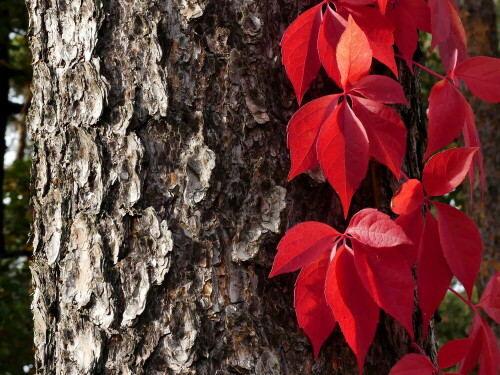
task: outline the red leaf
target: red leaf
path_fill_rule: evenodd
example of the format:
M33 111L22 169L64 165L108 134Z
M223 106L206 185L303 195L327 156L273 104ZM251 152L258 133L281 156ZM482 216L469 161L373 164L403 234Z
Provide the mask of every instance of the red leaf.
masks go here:
M481 56L467 59L460 64L455 71L455 75L464 81L473 94L482 99L489 102L498 103L500 102L500 59Z
M319 34L318 45L318 49L321 62L329 76L330 76L339 87L342 87L341 78L336 56L337 47L341 37L347 26L347 21L337 13L332 10L328 5L326 10Z
M466 113L463 102L466 102L461 93L451 84L447 81L442 80L434 85L429 96L428 129L428 144L424 159L426 159L433 153L452 142L460 133L465 123L466 117Z
M423 234L420 244L418 257L417 276L417 285L419 304L421 309L423 321L423 333L426 334L428 325L430 320L442 301L452 280L452 274L444 256L439 237L438 224L432 213L428 212L426 217Z
M481 323L484 337L480 357L480 365L478 375L498 375L500 368L500 359L498 350L498 346L495 335L491 328L483 317L479 316L479 314L476 314Z
M341 79L341 85L345 90L350 85L355 83L368 74L371 66L372 58L372 52L366 36L364 32L359 27L351 16L349 15L348 24L338 43L336 57Z
M399 0L396 5L396 7L404 8L409 14L411 14L415 21L418 29L419 29L428 33L431 33L431 12L428 3L423 0Z
M483 293L482 297L477 306L482 308L497 324L500 324L500 271L498 271L489 281L486 288Z
M352 87L352 90L362 95L366 98L373 101L390 104L403 104L408 105L402 86L398 82L391 78L379 75L370 75L363 78Z
M369 147L368 138L366 132L358 118L353 113L351 108L343 101L335 110L322 127L319 136L317 146L318 157L323 173L340 197L343 207L345 218L347 216L351 200L354 193L364 178L368 167L369 157Z
M403 230L407 236L415 245L401 245L397 247L398 251L404 256L407 261L409 266L413 266L417 259L418 255L418 250L421 238L422 238L424 226L423 218L421 210L415 210L409 214L399 216L395 221Z
M401 227L400 227L387 215L375 209L367 208L360 211L353 216L345 233L350 235L362 243L371 247L379 248L392 247L404 244L410 244L411 242L406 236Z
M367 36L373 55L373 57L388 67L397 78L398 76L398 70L394 58L394 52L393 48L394 40L393 34L394 28L391 22L375 8L346 5L344 4L345 10L340 9L339 11L345 18L349 12L359 26Z
M461 365L459 371L462 374L469 374L475 366L478 360L480 363L478 375L496 375L499 373L500 365L500 361L497 342L494 334L487 322L476 311L469 336L474 340L467 355Z
M412 59L418 44L418 37L417 26L415 21L413 15L401 6L396 6L388 9L387 16L394 26L394 39L397 47L403 56L409 69L413 72L413 68Z
M295 286L295 302L294 304L299 325L305 332L313 344L314 354L316 358L324 341L329 337L336 324L336 321L330 307L327 305L324 292L326 275L329 264L329 254L326 254L311 264L303 268L298 277Z
M322 18L322 13L321 11L323 4L319 4L300 15L288 28L285 32L281 41L282 51L282 61L285 66L287 74L293 85L299 104L300 105L304 95L311 83L317 75L321 66L317 46L318 36Z
M338 322L346 340L356 356L360 373L362 372L366 355L374 337L379 317L379 309L364 287L356 271L352 250L342 245L338 250L328 270L325 288L326 301L331 308Z
M430 158L425 167L423 173L423 184L426 191L429 196L440 196L448 193L460 185L471 167L474 157L479 149L476 148L452 148L437 154Z
M378 306L398 321L408 332L413 340L413 328L414 288L414 284L411 271L405 259L395 249L386 249L382 250L371 248L354 240L352 241L355 258L355 263L358 274L366 289Z
M452 4L449 0L438 0L447 4L450 22L450 27L449 34L446 40L439 42L439 50L443 68L449 72L449 67L454 66L451 62L456 52L456 56L458 64L467 58L467 51L466 34L457 9L456 7L456 3ZM454 2L456 0L450 0Z
M297 270L315 261L323 253L331 250L336 237L340 235L336 230L326 224L312 221L299 224L287 231L285 235L278 244L278 252L275 258L272 270L269 277L273 277L280 274Z
M353 110L356 115L364 126L368 136L370 155L374 157L377 161L387 166L398 179L399 177L401 164L406 152L406 136L407 132L406 127L397 113L391 108L379 103L366 99L352 96Z
M459 339L448 342L439 350L438 357L438 364L439 368L444 369L454 366L456 364L464 358L468 352L473 341L470 337L466 339Z
M290 149L291 167L289 175L289 180L306 171L317 167L319 163L317 158L316 149L317 138L321 127L324 122L337 106L339 95L328 95L312 101L303 106L294 114L289 123L287 128L288 136L288 148Z
M405 356L391 369L389 375L430 375L434 374L437 370L430 360L426 357L422 355L412 353Z
M455 208L445 204L433 201L438 214L440 242L447 262L452 272L463 285L470 299L472 295L472 290L480 267L482 252L482 241L479 231L472 220L466 214Z
M481 353L483 342L485 338L481 323L479 314L475 312L472 324L470 330L469 336L472 340L472 343L470 347L468 352L462 362L459 369L459 374L469 374L474 368L479 360Z
M402 185L397 193L393 198L391 204L391 208L393 212L397 214L404 215L408 214L420 208L421 209L425 197L422 184L418 180L414 179L410 179Z
M477 147L478 151L474 158L474 163L471 167L469 171L470 196L472 201L473 191L472 187L474 186L475 172L477 167L479 171L481 185L482 195L484 198L486 179L483 162L483 156L478 132L476 127L475 122L474 114L469 104L465 100L466 120L463 129L464 142L466 147Z
M438 43L445 42L448 38L450 33L451 23L451 16L450 11L448 5L448 0L429 0L428 3L430 8L431 14L432 36L432 41L431 50L435 48Z

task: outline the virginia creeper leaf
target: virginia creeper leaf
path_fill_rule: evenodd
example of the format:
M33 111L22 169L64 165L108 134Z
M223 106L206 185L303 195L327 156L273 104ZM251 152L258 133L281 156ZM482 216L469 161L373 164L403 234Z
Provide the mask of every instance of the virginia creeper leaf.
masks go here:
M413 266L417 259L418 255L418 251L423 232L424 227L424 223L422 214L422 210L415 210L408 214L399 216L395 221L403 230L407 236L413 243L412 245L408 244L398 246L397 249L405 258L407 261L409 266Z
M411 241L407 237L401 227L400 227L387 215L375 209L367 208L360 211L353 216L345 233L350 235L362 243L371 247L379 248L392 247L404 244L411 244Z
M414 290L414 284L411 271L405 259L394 249L376 249L366 246L355 240L352 241L354 251L356 268L364 286L378 306L398 321L408 332L413 339L413 318L414 298L413 294Z
M282 51L282 60L289 78L293 86L300 106L304 95L311 83L317 75L321 66L317 47L319 30L321 25L323 4L319 4L300 15L288 28L285 32L281 41Z
M474 157L474 163L471 167L469 171L469 178L470 192L471 202L473 195L473 191L472 187L474 186L475 175L476 167L479 171L481 186L482 195L484 199L484 197L486 178L484 169L483 158L479 136L475 123L474 113L468 102L464 101L464 106L466 113L466 120L462 132L463 132L465 147L474 147L478 148L478 152Z
M433 201L438 214L439 230L440 242L447 262L452 272L463 285L470 299L472 295L472 290L480 267L482 252L482 241L479 231L472 220L465 214L459 210L446 204Z
M498 271L489 281L477 306L482 308L497 324L500 324L500 271Z
M354 114L351 109L344 100L335 110L330 118L324 123L321 129L318 140L317 147L318 157L321 167L326 178L338 194L342 203L345 217L347 217L351 200L354 193L364 178L368 169L369 155L369 144L366 132L358 118Z
M278 251L269 277L273 277L280 274L297 270L313 262L322 254L332 249L332 246L335 240L341 234L327 224L311 221L298 224L286 232L285 236L281 240L278 245Z
M433 50L438 43L445 42L448 38L450 33L451 23L451 16L450 11L448 5L448 0L429 0L428 3L430 8L431 14L432 35L432 39L431 50Z
M438 364L439 368L444 369L448 368L453 366L459 362L465 357L474 341L470 338L465 339L459 339L450 341L443 345L438 354Z
M379 318L379 308L370 296L364 287L356 271L352 250L343 245L338 250L329 267L325 286L326 288L325 293L327 302L338 322L345 338L348 344L353 351L357 359L359 370L361 375L367 352L373 341Z
M463 61L467 58L467 47L465 30L461 21L455 0L438 0L447 4L450 21L450 27L449 34L446 40L439 42L439 51L443 67L449 72L448 68L454 65L451 62L455 53L456 53L457 62L459 63Z
M417 287L419 303L421 309L423 321L423 333L426 334L429 322L435 312L443 299L451 282L453 276L444 256L439 237L438 224L432 213L428 212L426 217L423 234L419 248L417 274Z
M426 159L432 154L453 141L460 133L465 123L466 117L466 112L462 102L465 100L460 92L451 84L447 81L442 80L435 84L431 91L429 98L428 127L428 144L424 159Z
M482 99L489 102L498 103L500 102L500 59L481 56L469 58L462 62L455 70L455 75L464 81L473 94Z
M418 180L414 179L410 179L402 185L397 193L393 198L391 204L391 208L393 212L397 214L404 215L409 214L418 209L421 208L425 198L422 184Z
M431 361L426 357L422 355L413 353L405 356L391 369L389 375L430 375L434 374L437 370Z
M337 106L339 95L328 95L312 101L301 107L292 117L287 127L288 137L288 148L290 149L291 169L289 175L289 180L306 171L315 168L319 164L316 151L316 144L318 135L321 127L324 122Z
M359 27L351 16L349 16L347 26L338 43L336 57L341 79L341 87L345 89L367 75L370 69L372 60L372 52L367 38L365 34Z
M400 169L406 150L406 137L407 131L406 127L397 113L391 108L382 104L363 98L352 96L353 110L356 115L364 126L368 136L370 156L372 156L379 162L387 166L398 179L400 174Z
M345 17L349 14L353 17L355 21L367 36L373 55L373 57L388 67L397 78L398 76L398 70L394 58L394 52L393 48L394 40L393 34L394 28L391 22L375 8L348 5L344 5L344 9L340 9L339 13Z
M321 62L327 73L339 87L342 87L341 79L336 54L339 41L347 26L347 21L327 5L322 24L320 29L318 43L318 49Z
M391 78L379 75L370 75L363 78L352 87L352 90L362 95L366 98L373 101L390 104L403 104L408 105L402 86L398 82Z
M313 344L314 354L317 359L321 347L324 342L329 336L335 327L336 321L330 307L327 305L324 292L326 275L330 260L329 254L326 253L313 263L303 268L298 277L295 286L295 300L294 304L299 325L305 332Z
M461 364L459 371L462 374L469 374L476 365L479 359L480 364L479 368L478 375L495 375L499 374L500 362L497 343L495 335L483 317L476 311L469 336L474 340L464 360Z
M418 37L417 26L413 16L404 8L400 6L393 6L395 7L390 7L386 15L392 23L394 27L394 40L396 45L406 62L409 69L413 72L413 68L412 59L418 44Z
M430 158L425 167L423 173L423 184L426 191L429 196L439 196L447 194L461 184L463 180L466 176L470 169L478 149L476 148L453 148L439 153Z
M399 1L395 4L395 8L399 7L404 9L410 14L411 14L415 21L418 29L419 29L428 33L432 33L431 20L431 11L427 2L423 0L397 0Z

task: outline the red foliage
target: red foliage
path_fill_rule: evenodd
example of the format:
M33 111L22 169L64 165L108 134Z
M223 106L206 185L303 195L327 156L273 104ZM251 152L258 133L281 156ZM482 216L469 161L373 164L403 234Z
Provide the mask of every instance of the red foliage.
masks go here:
M421 352L406 355L392 370L390 374L440 374L443 369L461 362L461 374L467 374L480 362L480 375L497 375L499 365L498 349L492 331L477 310L482 309L498 322L500 318L500 275L494 276L476 307L470 301L473 285L479 270L482 248L479 232L473 222L462 212L451 206L434 201L428 197L445 195L460 185L467 175L472 183L478 167L484 190L484 174L479 140L472 110L458 88L461 79L479 99L500 103L500 60L487 57L467 58L465 35L455 0L324 0L298 17L286 31L282 39L283 63L295 90L299 104L322 66L341 92L312 100L299 109L288 124L288 147L292 156L289 179L318 166L339 196L345 217L348 216L351 199L365 177L370 157L387 166L398 179L402 176L401 166L406 150L406 127L396 111L386 104L408 105L403 89L392 77L370 75L373 57L386 65L397 79L398 72L394 58L394 45L411 70L417 64L412 59L418 44L418 29L432 34L432 48L438 45L446 76L427 70L441 79L432 89L429 99L428 145L424 159L429 159L423 171L422 182L412 178L403 183L392 201L392 210L400 216L394 221L388 216L374 209L365 209L353 215L344 235L322 222L300 223L288 231L280 242L270 277L301 269L295 288L295 307L299 324L312 341L315 357L337 323L358 360L360 374L377 327L380 308L392 316L413 336L414 290L416 286L425 333L431 318L439 306L454 275L464 286L469 299L462 298L476 312L469 339L453 340L440 350L437 367ZM466 148L450 149L433 155L463 133ZM416 285L410 271L416 267Z

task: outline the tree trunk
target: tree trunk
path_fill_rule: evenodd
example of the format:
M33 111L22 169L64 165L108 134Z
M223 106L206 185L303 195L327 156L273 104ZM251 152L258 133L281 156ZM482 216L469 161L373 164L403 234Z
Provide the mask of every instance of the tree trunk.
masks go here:
M297 105L281 64L279 39L288 24L312 2L267 0L130 0L126 2L113 0L28 0L31 44L34 60L33 102L29 113L29 128L34 141L32 190L35 218L33 230L35 254L33 265L36 362L38 374L356 374L355 360L337 329L315 362L309 342L297 325L293 307L294 274L267 279L279 239L287 228L306 220L317 220L343 227L340 202L328 184L312 173L287 182L289 162L286 146L286 124ZM409 350L409 339L402 328L389 317L382 316L376 340L367 359L366 374L387 374L391 366ZM418 82L404 69L401 78L413 106L402 113L411 135L405 169L412 177L419 174L424 135ZM357 195L351 211L373 205L387 212L395 181L386 169L375 164ZM314 90L326 89L320 78ZM432 352L432 340L426 347Z

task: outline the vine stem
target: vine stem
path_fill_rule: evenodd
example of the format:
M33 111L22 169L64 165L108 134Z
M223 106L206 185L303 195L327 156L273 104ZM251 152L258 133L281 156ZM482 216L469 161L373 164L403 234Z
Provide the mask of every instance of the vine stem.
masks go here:
M412 60L411 59L411 63L416 66L437 77L443 80L447 80L447 78L446 77L439 74L428 68L423 65L419 64L419 63ZM395 53L394 55L399 58L406 60L402 55Z
M466 299L459 293L457 291L450 287L448 287L448 290L452 292L459 298L468 305L471 309L476 310L476 308L471 302Z
M403 178L407 181L411 179L401 170L400 169L400 173Z

